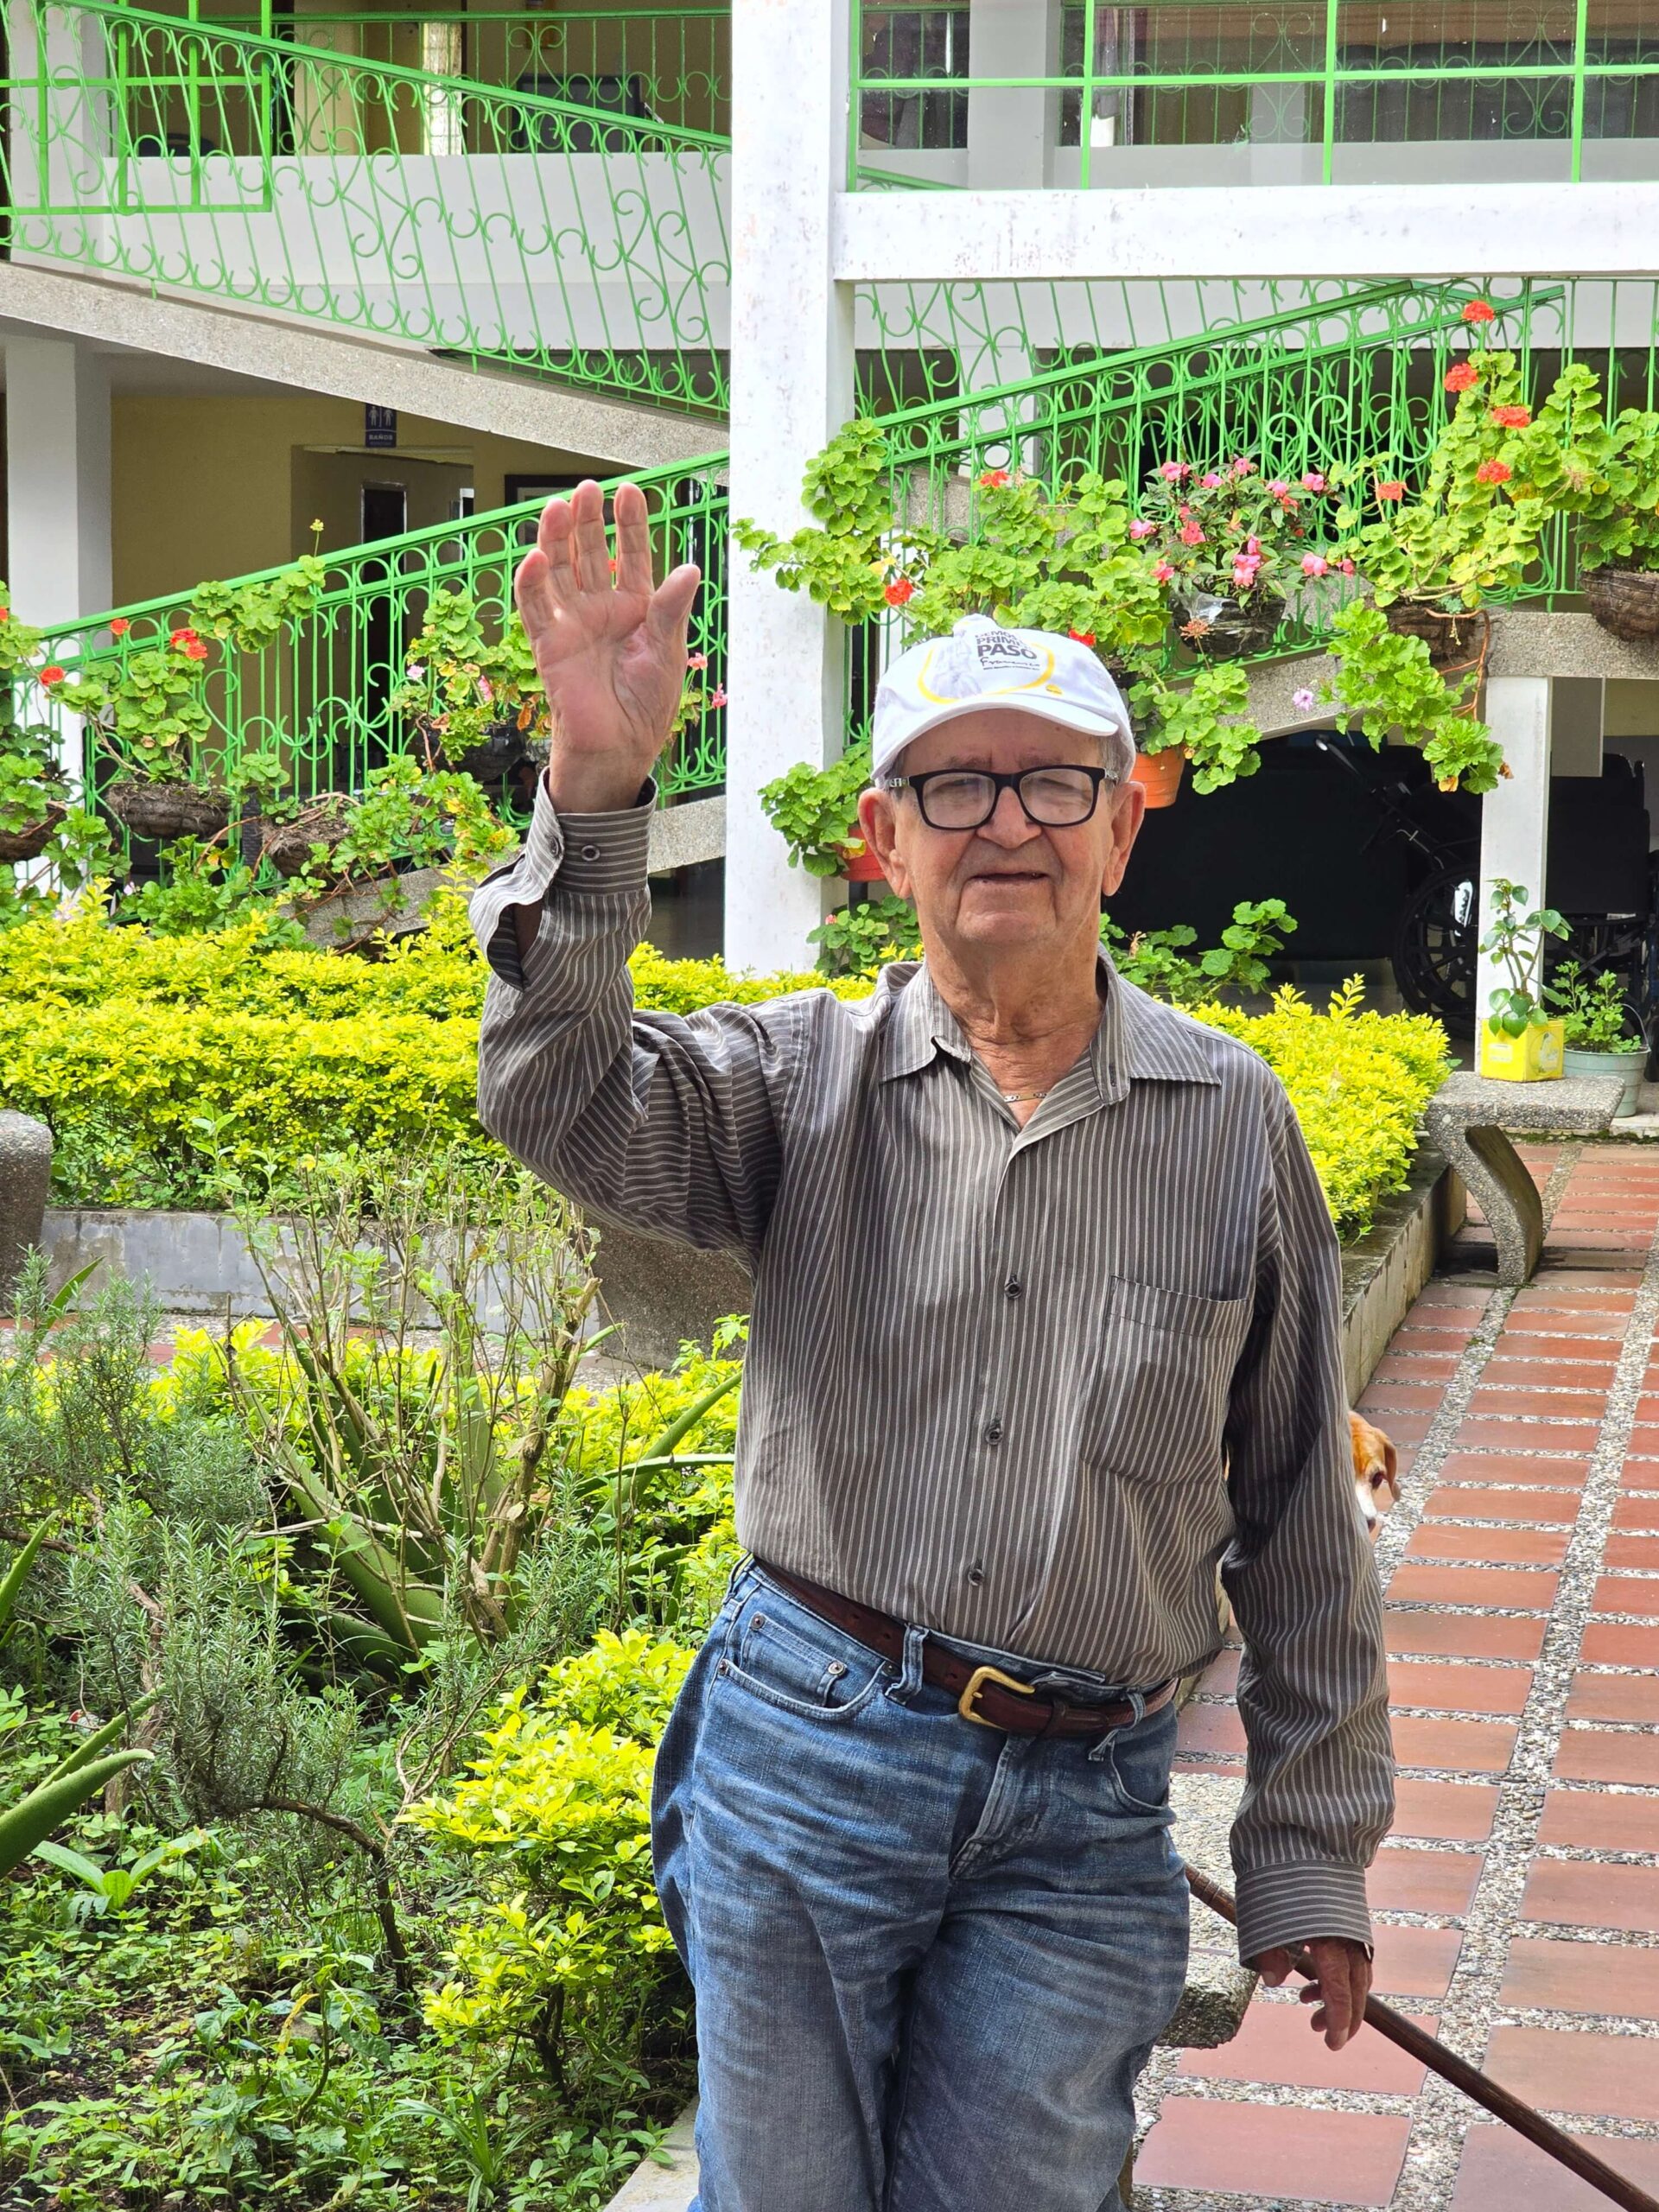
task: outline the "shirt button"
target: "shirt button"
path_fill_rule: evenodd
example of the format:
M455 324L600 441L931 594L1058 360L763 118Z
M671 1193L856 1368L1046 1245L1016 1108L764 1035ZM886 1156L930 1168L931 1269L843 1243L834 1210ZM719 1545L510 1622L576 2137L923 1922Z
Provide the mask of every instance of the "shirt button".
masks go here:
M993 1418L986 1426L983 1432L983 1440L988 1445L996 1445L1002 1440L1004 1430L1000 1418Z
M969 1584L976 1586L982 1583L984 1577L982 1567L976 1563L966 1570L966 1579Z
M601 849L598 843L588 842L580 848L580 857L585 861L594 861L601 857Z
M1016 1277L1012 1276L1004 1283L1004 1294L1010 1300L1018 1300L1023 1294L1023 1283Z

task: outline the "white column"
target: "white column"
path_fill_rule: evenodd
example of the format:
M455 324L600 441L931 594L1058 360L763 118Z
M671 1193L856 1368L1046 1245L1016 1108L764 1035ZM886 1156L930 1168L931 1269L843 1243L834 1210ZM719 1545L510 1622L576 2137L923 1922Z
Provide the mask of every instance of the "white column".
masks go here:
M800 497L804 465L854 410L853 293L830 276L833 198L846 179L849 144L849 33L846 0L733 0L733 73L730 512L785 535L809 520ZM815 955L806 938L823 914L819 881L788 864L785 845L760 812L758 788L803 758L821 763L838 755L843 737L843 631L804 594L785 594L734 544L729 558L725 957L740 968L807 967Z
M975 86L969 93L968 179L969 189L1040 188L1050 181L1058 137L1061 94L1058 90ZM1058 0L969 0L969 63L973 79L1055 75L1059 65L1061 9ZM1081 127L1086 136L1090 118L1084 114Z
M110 608L113 594L111 533L111 427L107 363L84 344L48 338L7 338L4 342L6 390L7 543L5 571L17 618L45 627L62 624ZM59 756L66 773L78 785L83 769L81 725L73 715L54 716L60 728Z
M1500 876L1526 887L1531 906L1541 903L1545 884L1551 761L1551 684L1548 677L1491 678L1486 688L1484 717L1503 751L1510 773L1481 803L1479 936L1484 940L1491 925L1491 883ZM1506 979L1490 957L1483 953L1478 958L1475 1009L1478 1025L1487 1018L1491 992Z

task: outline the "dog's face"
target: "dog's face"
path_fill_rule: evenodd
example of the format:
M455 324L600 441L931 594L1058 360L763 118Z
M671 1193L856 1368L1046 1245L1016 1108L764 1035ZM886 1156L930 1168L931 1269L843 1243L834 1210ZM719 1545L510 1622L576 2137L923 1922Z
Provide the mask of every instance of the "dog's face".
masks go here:
M1397 1451L1389 1437L1351 1410L1350 1418L1353 1473L1359 1505L1370 1535L1374 1540L1382 1518L1398 1498Z

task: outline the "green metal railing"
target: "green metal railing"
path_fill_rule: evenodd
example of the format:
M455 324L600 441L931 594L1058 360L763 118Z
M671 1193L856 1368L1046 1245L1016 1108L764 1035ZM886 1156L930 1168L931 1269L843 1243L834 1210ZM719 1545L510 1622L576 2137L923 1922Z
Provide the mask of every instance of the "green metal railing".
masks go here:
M988 469L1021 467L1056 483L1093 467L1137 484L1164 460L1180 458L1203 468L1245 453L1266 475L1288 479L1383 455L1408 484L1418 478L1452 403L1442 382L1450 359L1470 342L1463 309L1478 295L1497 310L1478 342L1517 353L1535 400L1569 360L1591 365L1602 379L1608 410L1659 404L1659 282L1631 279L1482 289L1472 284L1365 286L1283 305L1276 312L1106 353L1077 353L1038 376L885 412L894 514L965 538L978 528L978 478ZM369 768L415 742L389 705L432 593L440 587L471 590L492 626L505 616L513 566L538 512L536 501L332 556L315 609L264 652L215 658L207 696L222 760L275 743L283 750L296 794L359 786ZM728 502L722 456L635 475L651 503L659 568L691 559L705 570L692 645L709 662L699 683L708 702L671 752L662 782L670 798L717 789L724 778ZM106 615L52 633L52 650L66 668L124 660L187 619L188 594L120 610L131 626L115 640ZM899 613L848 638L846 707L849 732L863 728L878 671L904 633ZM1258 658L1305 650L1322 641L1341 601L1344 587L1327 581L1292 594L1278 631ZM1548 606L1572 592L1577 579L1566 526L1548 534L1541 561L1515 596ZM95 752L91 777L95 791L120 765Z
M435 72L700 131L730 134L730 8L726 4L667 5L651 10L595 8L559 10L443 6L380 11L332 7L274 17L268 0L261 12L188 3L156 10L329 53Z
M1144 9L1071 0L1060 13L1057 53L1034 53L1031 74L976 74L968 41L968 10L957 0L909 7L853 0L855 168L881 146L938 150L968 144L969 96L983 91L1031 96L1002 107L999 130L1031 130L1043 144L1077 149L1077 170L1057 169L1054 181L1109 184L1120 176L1173 184L1250 180L1253 171L1231 159L1236 149L1306 149L1294 172L1261 168L1275 181L1408 181L1423 156L1385 158L1386 148L1464 146L1485 175L1615 178L1659 175L1659 20L1635 0L1470 0L1454 11L1426 0L1189 0ZM1498 146L1551 145L1560 159L1493 156Z
M512 572L533 534L543 502L534 500L327 556L326 577L314 609L258 653L238 652L228 644L211 646L206 702L214 727L207 757L223 772L249 753L279 747L296 796L361 789L367 772L397 754L418 750L416 733L391 709L391 696L405 677L409 647L435 590L470 592L489 632L497 632L511 605ZM665 798L715 790L723 779L726 624L728 517L721 457L617 478L641 486L649 504L658 570L687 560L699 563L708 580L693 622L692 646L709 658L698 686L707 700L668 754L659 781ZM113 612L50 632L50 651L72 677L91 663L113 672L188 621L191 594L185 592ZM122 771L122 759L95 738L86 747L87 777L94 794ZM49 713L73 742L79 724L54 703ZM274 569L236 582L256 584L283 572ZM112 637L111 619L130 626Z
M13 257L37 257L564 378L613 392L717 409L727 402L723 319L729 275L723 138L598 107L149 13L103 0L3 0L10 73L4 80L7 235Z

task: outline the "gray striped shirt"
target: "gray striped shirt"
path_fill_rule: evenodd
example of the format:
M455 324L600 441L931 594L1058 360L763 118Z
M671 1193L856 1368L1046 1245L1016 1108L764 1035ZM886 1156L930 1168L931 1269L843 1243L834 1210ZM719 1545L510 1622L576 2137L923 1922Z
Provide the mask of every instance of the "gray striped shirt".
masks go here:
M648 807L560 820L543 789L523 855L474 894L473 920L493 969L480 1033L480 1115L521 1159L602 1218L745 1259L753 1274L753 1315L736 1450L737 1527L741 1543L764 1560L947 1635L1143 1687L1199 1666L1217 1649L1217 1563L1247 1644L1237 1696L1249 1744L1249 1778L1234 1840L1243 1955L1324 1934L1369 1940L1363 1872L1391 1818L1392 1780L1378 1589L1351 1483L1338 1351L1339 1266L1328 1212L1283 1087L1256 1054L1104 973L1103 1013L1093 1045L1020 1128L921 964L889 966L869 1000L849 1004L821 989L683 1017L634 1009L626 958L646 929ZM509 908L542 901L538 934L521 964Z

